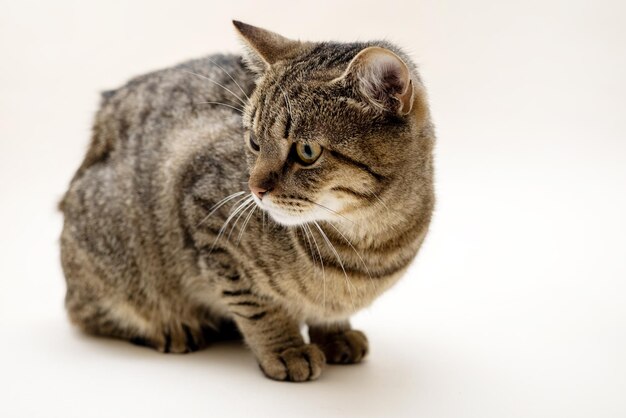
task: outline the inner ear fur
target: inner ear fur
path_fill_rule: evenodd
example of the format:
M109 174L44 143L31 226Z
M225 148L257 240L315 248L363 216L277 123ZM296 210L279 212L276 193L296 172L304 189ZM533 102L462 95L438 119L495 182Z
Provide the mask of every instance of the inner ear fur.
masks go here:
M351 78L357 83L360 93L376 108L405 115L411 112L414 99L414 87L409 68L400 57L393 52L385 48L374 46L363 49L357 54L350 63L342 77Z

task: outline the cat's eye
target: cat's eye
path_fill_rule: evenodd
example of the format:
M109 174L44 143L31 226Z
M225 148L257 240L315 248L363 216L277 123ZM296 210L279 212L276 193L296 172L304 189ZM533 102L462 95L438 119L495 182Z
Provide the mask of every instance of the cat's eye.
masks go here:
M296 154L297 158L301 164L306 165L310 165L314 163L318 159L322 152L322 148L319 144L315 143L304 143L298 142L295 146Z
M259 145L253 132L251 130L249 133L249 144L252 150L256 152L259 152L260 150L260 145Z

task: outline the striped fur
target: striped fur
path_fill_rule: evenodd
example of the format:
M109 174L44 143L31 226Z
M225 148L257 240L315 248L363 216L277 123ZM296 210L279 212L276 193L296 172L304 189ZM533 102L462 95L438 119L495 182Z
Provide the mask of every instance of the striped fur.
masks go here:
M426 234L433 209L432 156L434 136L421 80L406 54L386 42L354 43L301 43L240 23L235 24L250 50L247 60L255 71L247 69L241 56L215 55L138 77L119 89L105 93L95 120L90 147L60 205L65 217L61 241L61 259L67 282L66 304L71 321L89 333L117 337L166 352L182 353L197 350L215 339L241 333L267 376L279 380L302 381L318 378L325 363L352 363L361 361L368 349L364 333L350 329L349 317L394 284L414 258ZM384 48L408 66L412 99L408 115L398 109L393 97L374 106L362 93L359 78L346 71L358 53L369 47ZM324 150L318 161L307 168L293 161L292 148L297 141L319 142ZM248 184L267 184L271 189L262 201L249 195ZM306 344L299 330L302 323L309 324L310 343ZM258 153L248 145L251 134L260 146Z

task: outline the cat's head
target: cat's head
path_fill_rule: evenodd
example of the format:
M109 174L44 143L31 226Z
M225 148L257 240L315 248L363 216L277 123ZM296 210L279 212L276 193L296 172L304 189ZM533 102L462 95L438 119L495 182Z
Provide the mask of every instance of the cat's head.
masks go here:
M280 224L293 225L317 220L352 221L375 215L393 202L406 201L418 198L406 194L415 193L414 183L419 180L421 165L429 163L430 144L424 144L422 132L430 126L423 87L414 67L403 53L386 42L356 43L313 43L290 40L272 32L239 22L233 22L248 47L247 64L257 75L257 86L246 107L243 118L250 176L249 185L257 204Z

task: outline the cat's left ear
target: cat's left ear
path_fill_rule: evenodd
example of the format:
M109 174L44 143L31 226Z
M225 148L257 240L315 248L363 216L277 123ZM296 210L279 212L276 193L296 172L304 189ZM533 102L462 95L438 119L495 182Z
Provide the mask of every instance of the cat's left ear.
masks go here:
M249 48L248 54L245 58L248 65L252 70L258 73L262 73L273 64L281 60L286 59L296 54L303 46L302 42L289 39L273 32L238 21L234 20L232 21L242 39Z
M405 115L411 112L414 99L414 88L410 70L403 60L393 52L385 48L373 46L366 48L357 54L350 63L342 78L350 78L357 83L360 93L376 108Z

